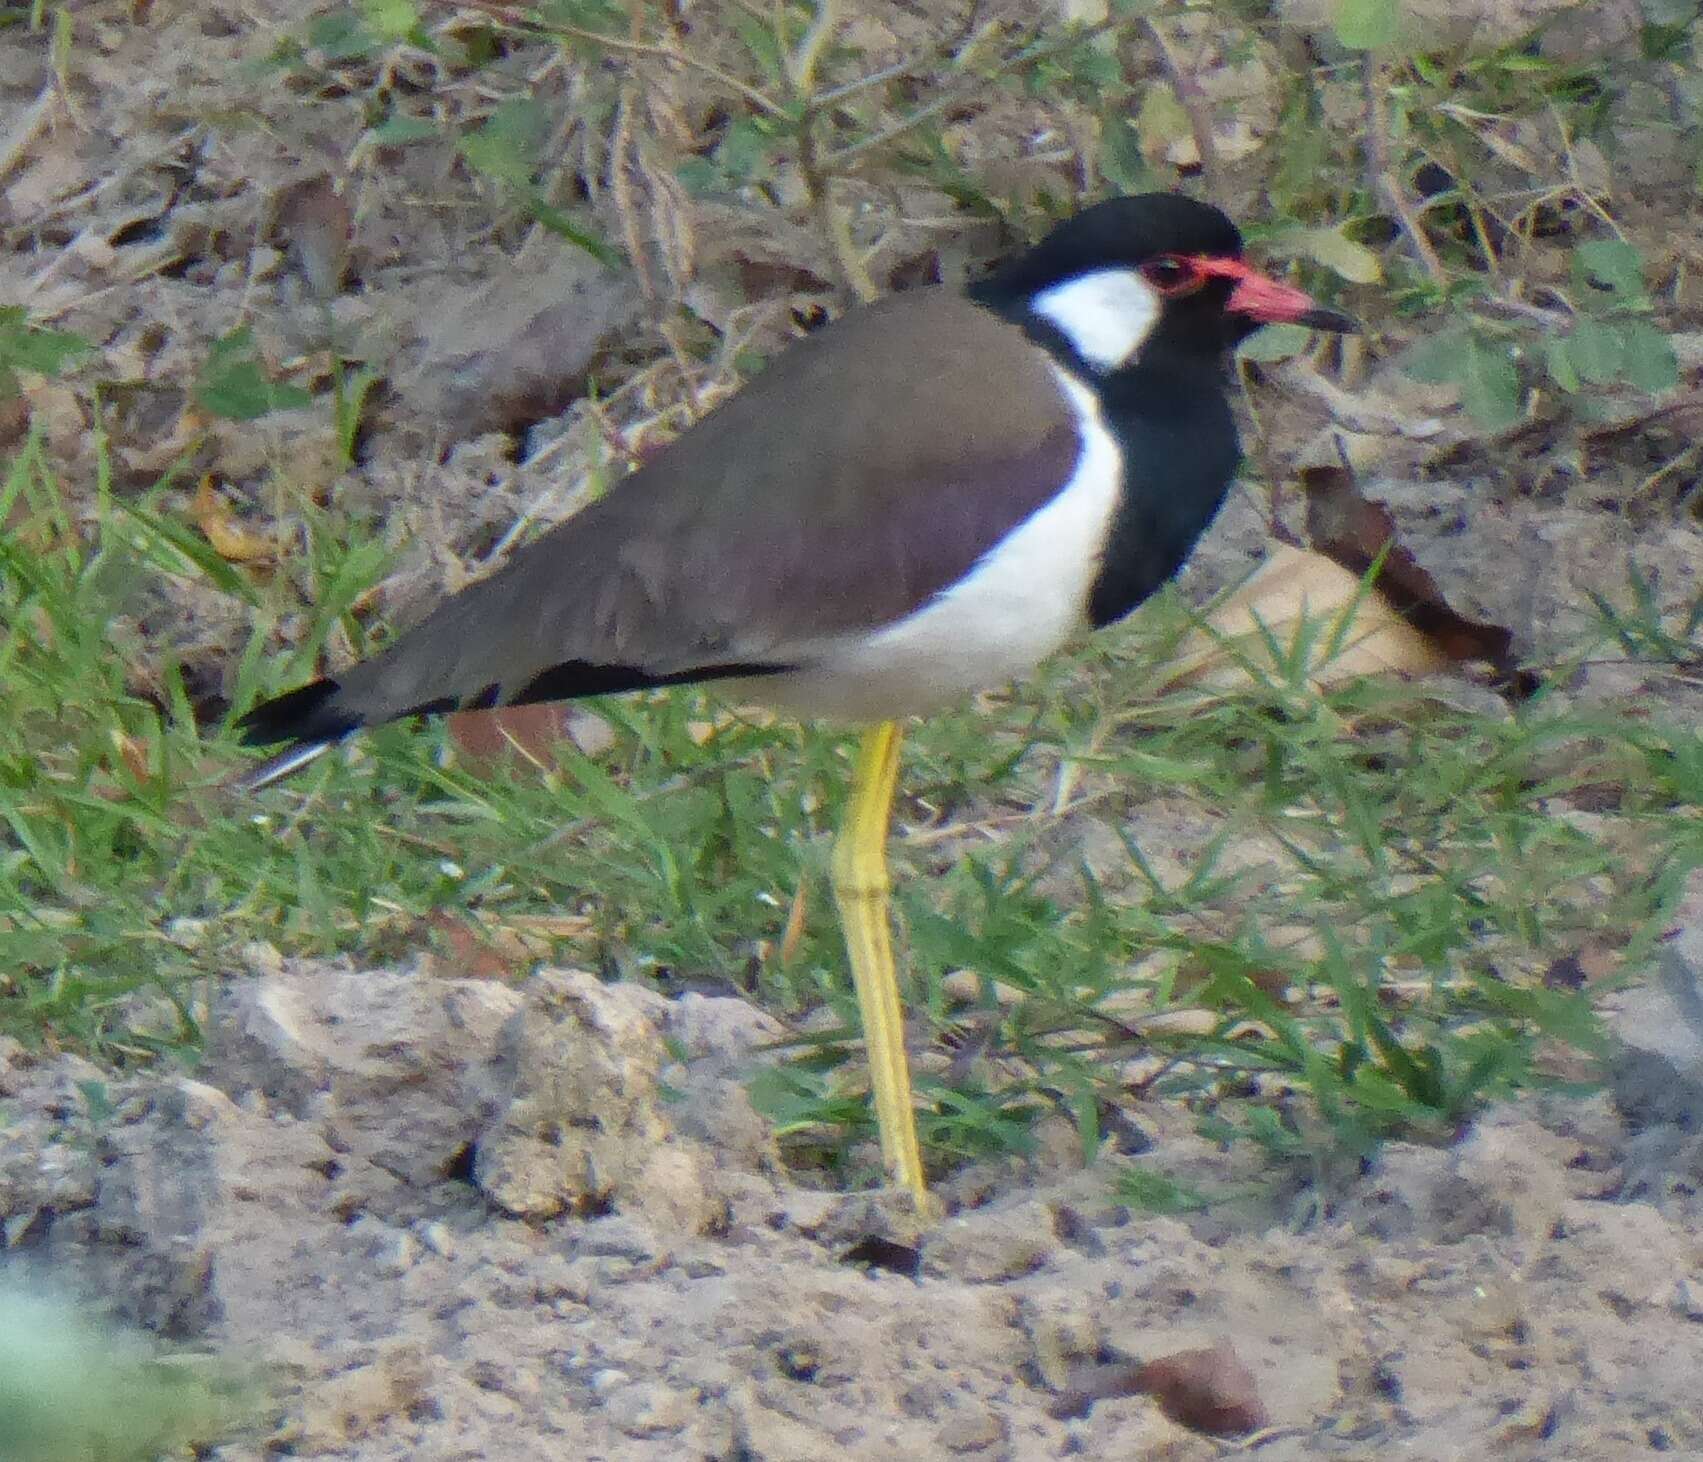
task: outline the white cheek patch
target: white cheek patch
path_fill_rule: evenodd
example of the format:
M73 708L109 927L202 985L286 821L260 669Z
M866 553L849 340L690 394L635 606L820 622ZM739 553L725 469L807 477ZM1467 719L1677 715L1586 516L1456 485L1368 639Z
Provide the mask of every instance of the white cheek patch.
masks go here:
M1083 360L1100 370L1113 371L1131 362L1158 320L1161 304L1158 294L1132 269L1103 269L1074 278L1037 294L1031 305L1035 312L1059 328Z

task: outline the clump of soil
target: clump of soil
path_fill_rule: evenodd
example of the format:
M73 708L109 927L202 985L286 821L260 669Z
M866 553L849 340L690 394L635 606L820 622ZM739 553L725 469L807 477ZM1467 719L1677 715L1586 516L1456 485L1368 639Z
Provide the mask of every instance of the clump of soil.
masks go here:
M743 1092L776 1028L744 1001L688 994L676 1001L569 970L543 970L521 988L415 972L289 963L233 982L218 1000L201 1068L107 1083L92 1113L87 1063L8 1048L0 1077L11 1125L0 1168L0 1202L11 1264L98 1298L113 1316L257 1365L276 1397L258 1430L210 1455L438 1459L543 1455L662 1458L1220 1456L1213 1432L1260 1426L1262 1456L1302 1459L1400 1448L1407 1457L1610 1458L1703 1447L1694 1380L1703 1359L1703 1290L1695 1244L1703 1163L1692 1107L1641 1127L1608 1101L1498 1108L1449 1149L1393 1144L1369 1171L1300 1195L1271 1181L1249 1187L1247 1160L1200 1141L1180 1112L1143 1113L1195 1187L1244 1193L1191 1218L1145 1216L1115 1201L1112 1164L1076 1171L1061 1159L1030 1183L957 1181L953 1192L999 1193L920 1234L898 1202L795 1187ZM1676 1051L1669 1024L1640 1006L1622 1012L1631 1034L1659 1025L1663 1049L1624 1058L1661 1063L1670 1092L1703 1074L1703 1034Z

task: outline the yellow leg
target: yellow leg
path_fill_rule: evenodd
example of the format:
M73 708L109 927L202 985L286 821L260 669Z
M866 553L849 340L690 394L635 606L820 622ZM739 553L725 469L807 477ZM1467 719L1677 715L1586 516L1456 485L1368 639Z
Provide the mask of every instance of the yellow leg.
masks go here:
M895 966L890 942L888 900L891 884L886 861L886 847L899 763L901 727L888 721L866 731L858 755L850 801L834 851L832 881L862 1017L883 1155L892 1178L912 1192L920 1213L931 1212L919 1150Z

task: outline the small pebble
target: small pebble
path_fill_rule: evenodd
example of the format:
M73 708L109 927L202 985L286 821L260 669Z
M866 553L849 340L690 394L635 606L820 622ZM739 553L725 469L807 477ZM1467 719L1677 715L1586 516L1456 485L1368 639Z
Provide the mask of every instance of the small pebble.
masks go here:
M1670 1307L1679 1316L1692 1322L1703 1322L1703 1285L1693 1278L1685 1277L1676 1281Z
M630 1378L626 1372L616 1368L605 1368L597 1371L590 1377L589 1386L593 1393L600 1398L606 1397L621 1387L627 1384Z
M422 1244L432 1253L443 1259L454 1258L455 1244L454 1236L448 1226L442 1221L433 1221L423 1224L418 1231L418 1236Z

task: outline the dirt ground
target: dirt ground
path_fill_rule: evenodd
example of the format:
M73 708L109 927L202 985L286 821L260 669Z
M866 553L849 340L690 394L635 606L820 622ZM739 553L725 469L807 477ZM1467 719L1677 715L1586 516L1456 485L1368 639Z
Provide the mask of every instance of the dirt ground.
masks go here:
M689 994L675 1001L569 970L542 970L520 987L417 969L298 963L256 945L216 999L200 1065L117 1080L75 1057L0 1047L0 1207L8 1265L155 1331L256 1365L279 1397L265 1428L204 1455L443 1459L1159 1458L1625 1459L1650 1453L1703 1457L1703 1028L1691 1020L1703 974L1703 878L1694 875L1671 962L1610 1012L1626 1047L1613 1090L1590 1100L1533 1099L1490 1111L1452 1148L1392 1145L1368 1171L1321 1172L1290 1188L1197 1136L1183 1110L1137 1112L1139 1138L1196 1188L1248 1195L1196 1214L1155 1218L1114 1201L1106 1164L1082 1171L1065 1132L1021 1168L971 1167L944 1188L954 1214L927 1234L878 1196L813 1192L787 1173L743 1086L777 1028L743 1001ZM180 459L264 503L288 459L295 491L336 494L408 546L383 606L398 612L439 592L527 518L567 512L584 482L561 468L606 422L549 418L592 360L636 358L654 282L604 272L524 226L476 224L482 199L445 147L413 146L329 192L355 153L359 100L244 71L309 12L284 2L95 12L75 60L72 115L58 103L46 42L0 47L1 295L93 340L126 387L108 398L118 491L143 487ZM1456 437L1450 402L1372 382L1353 409L1315 388L1265 408L1266 440L1304 457L1328 414L1409 530L1419 559L1531 644L1578 632L1586 587L1639 562L1669 610L1699 593L1703 534L1676 516L1615 514L1564 488L1525 498L1481 492L1485 455L1465 448L1454 477L1420 469ZM198 417L187 391L207 344L246 320L268 365L309 380L329 327L347 354L386 366L358 472L334 465L324 411L283 413L241 426ZM771 344L832 274L818 242L732 208L700 218L693 306L738 344ZM241 605L178 589L136 606L126 631L205 670L207 703L248 628ZM1214 1440L1133 1388L1137 1364L1219 1345L1217 1373L1265 1422L1237 1441ZM935 196L914 191L883 238L883 281L944 271ZM1222 582L1261 550L1266 524L1238 498L1193 570L1200 588ZM92 423L76 395L46 387L30 403L67 471L89 463ZM681 389L634 365L608 410L638 437L680 406ZM1571 690L1586 699L1660 694L1695 712L1699 692L1601 666ZM1540 485L1569 450L1524 438L1499 444ZM1157 805L1131 834L1160 851L1177 832ZM591 213L618 237L632 200L596 196ZM647 194L638 211L660 239L668 200ZM539 422L520 461L498 428Z
M1105 1165L1076 1172L1067 1139L1025 1171L970 1170L945 1189L960 1212L923 1236L878 1198L807 1191L790 1183L739 1084L777 1027L741 1000L688 995L677 1001L566 970L541 971L523 988L405 971L281 963L259 948L220 1000L201 1069L107 1085L109 1110L93 1121L77 1085L101 1074L78 1060L0 1052L10 1131L0 1159L0 1200L13 1269L104 1300L121 1317L257 1364L279 1400L275 1430L207 1454L232 1461L278 1454L342 1458L822 1459L1266 1456L1621 1459L1653 1452L1703 1456L1696 1378L1703 1361L1703 1028L1677 1016L1703 980L1703 880L1692 880L1693 933L1673 947L1668 977L1621 997L1615 1020L1630 1044L1612 1097L1496 1108L1453 1148L1392 1145L1371 1169L1279 1192L1162 1109L1140 1117L1168 1167L1199 1187L1254 1195L1181 1219L1133 1213L1110 1198ZM1268 1424L1233 1446L1169 1420L1151 1396L1126 1394L1133 1363L1228 1344Z

